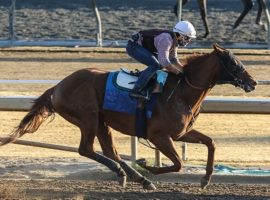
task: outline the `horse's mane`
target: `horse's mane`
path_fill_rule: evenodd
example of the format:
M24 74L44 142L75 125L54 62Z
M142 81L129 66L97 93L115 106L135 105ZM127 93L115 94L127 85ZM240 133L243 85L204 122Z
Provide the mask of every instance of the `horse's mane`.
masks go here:
M183 59L184 68L186 68L186 69L199 63L201 63L201 59L202 61L207 55L208 57L209 53L195 53L193 54L188 56Z

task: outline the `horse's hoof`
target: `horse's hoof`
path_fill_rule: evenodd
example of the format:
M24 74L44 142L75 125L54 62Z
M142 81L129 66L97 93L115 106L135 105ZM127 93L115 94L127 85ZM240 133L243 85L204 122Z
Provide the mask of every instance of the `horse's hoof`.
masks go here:
M211 182L203 177L201 180L201 189L204 189L202 190L206 189L206 188L209 184Z
M152 190L156 190L156 188L154 184L152 182L148 181L143 184L143 189Z
M118 176L118 179L119 185L123 187L124 189L126 186L126 176Z
M147 163L145 158L140 158L142 159L139 159L135 161L136 163L137 164L142 167L145 168L146 164Z

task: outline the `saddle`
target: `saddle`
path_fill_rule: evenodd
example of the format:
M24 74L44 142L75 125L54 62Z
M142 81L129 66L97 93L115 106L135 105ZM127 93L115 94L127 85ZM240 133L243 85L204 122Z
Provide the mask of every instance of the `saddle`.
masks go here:
M116 80L116 84L123 89L127 89L132 90L141 73L137 68L135 71L131 71L125 68L120 68L120 71L118 75ZM147 89L149 93L161 93L163 89L163 87L166 81L168 74L168 73L162 70L158 70L156 73L156 75L152 77L152 78L149 82L146 87L146 91Z

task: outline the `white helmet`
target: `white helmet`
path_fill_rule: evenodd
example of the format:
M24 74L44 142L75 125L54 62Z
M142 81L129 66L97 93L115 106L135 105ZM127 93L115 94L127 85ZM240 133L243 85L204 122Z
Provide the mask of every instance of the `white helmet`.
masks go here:
M173 32L176 32L182 35L187 36L191 38L196 38L196 31L194 27L190 22L186 21L179 21L175 26L173 29Z

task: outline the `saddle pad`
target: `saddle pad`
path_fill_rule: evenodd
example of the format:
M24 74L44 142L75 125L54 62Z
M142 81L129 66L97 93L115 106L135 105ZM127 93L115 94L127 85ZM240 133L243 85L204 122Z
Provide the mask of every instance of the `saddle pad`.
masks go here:
M106 88L104 98L103 109L108 110L116 111L117 112L121 112L133 115L135 115L138 102L138 100L131 98L130 99L129 92L130 94L130 89L122 87L124 85L119 86L120 82L118 85L116 82L117 78L120 73L118 70L117 72L113 72L109 73L106 84ZM146 103L145 107L146 111L146 115L148 119L151 118L153 109L156 102L157 97L156 93L155 95L152 94L150 99L151 100Z
M122 112L134 115L136 110L137 100L133 99L132 100L129 96L130 89L123 87L119 86L116 82L117 77L120 72L116 71L118 72L113 72L109 73L109 75L107 79L106 88L104 99L103 108L104 109L120 112ZM121 85L125 85L120 83L119 83Z

